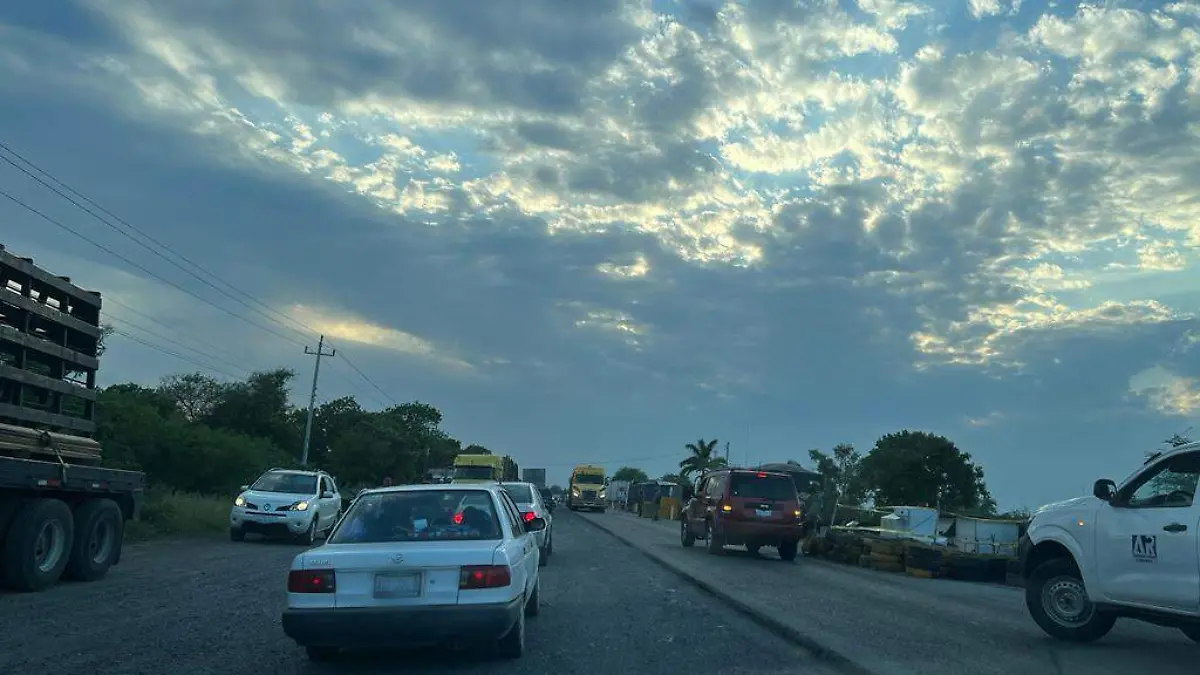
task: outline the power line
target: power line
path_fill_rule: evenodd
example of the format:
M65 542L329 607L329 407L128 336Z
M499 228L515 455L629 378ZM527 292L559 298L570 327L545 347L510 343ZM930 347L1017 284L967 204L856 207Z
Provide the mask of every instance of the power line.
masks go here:
M343 361L366 382L383 396L385 400L389 401L395 406L400 404L394 399L384 390L380 387L360 369L356 366L345 356L344 351L340 355Z
M195 262L76 190L49 172L0 141L0 149L16 158L58 186L52 185L11 159L0 154L0 159L30 178L113 230L209 287L277 325L304 335L304 331L316 333L315 329L294 318L281 313L234 285L222 279ZM257 309L238 297L208 280L110 222L105 215L195 269L262 308ZM302 328L298 330L266 314L263 310ZM97 210L95 211L76 201L71 194Z
M196 366L202 369L217 373L236 380L242 378L224 370L188 357L141 339L118 329L114 329L113 332L115 334L142 345Z
M0 195L40 218L70 233L101 250L115 257L138 270L216 309L298 346L303 346L303 343L219 305L190 290L155 273L143 266L118 253L57 220L12 195L0 189Z
M253 371L243 366L213 354L189 346L181 342L162 335L130 321L109 315L109 319L125 325L132 329L140 331L160 340L168 342L186 350L193 352L205 358L230 367L242 372L242 377Z

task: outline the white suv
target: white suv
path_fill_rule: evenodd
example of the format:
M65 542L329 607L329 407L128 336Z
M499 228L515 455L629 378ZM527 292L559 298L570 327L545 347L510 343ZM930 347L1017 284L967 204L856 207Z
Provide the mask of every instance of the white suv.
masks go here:
M1195 498L1200 475L1200 443L1186 444L1152 455L1141 468L1119 485L1106 478L1095 482L1093 496L1076 498L1044 506L1036 512L1020 547L1022 573L1026 581L1026 604L1034 620L1047 634L1060 639L1081 642L1094 641L1109 633L1118 618L1133 618L1180 629L1188 638L1200 643L1200 507Z
M230 515L230 538L234 541L242 541L247 533L264 535L297 537L307 544L312 544L320 533L327 533L338 520L342 507L342 500L333 478L323 471L271 469L263 474L251 485L243 485L241 494L235 499Z

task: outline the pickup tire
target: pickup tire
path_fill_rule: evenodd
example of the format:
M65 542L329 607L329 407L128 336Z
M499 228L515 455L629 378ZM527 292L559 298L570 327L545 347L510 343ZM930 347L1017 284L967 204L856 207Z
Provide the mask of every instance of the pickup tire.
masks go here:
M1188 625L1180 626L1180 629L1183 634L1194 642L1200 643L1200 624L1192 624Z
M10 526L4 542L3 557L0 561L0 577L8 588L19 591L34 592L45 590L59 580L68 561L74 535L74 519L70 509L64 502L54 499L28 499L18 510Z
M1025 589L1026 605L1033 619L1047 634L1060 640L1083 643L1098 640L1111 631L1116 621L1116 615L1100 611L1090 601L1080 574L1074 562L1067 558L1054 558L1039 565L1029 576Z
M63 572L63 578L78 581L88 582L102 579L119 557L123 540L124 519L120 508L114 501L107 499L93 499L85 502L74 512L75 530L70 552L70 558Z

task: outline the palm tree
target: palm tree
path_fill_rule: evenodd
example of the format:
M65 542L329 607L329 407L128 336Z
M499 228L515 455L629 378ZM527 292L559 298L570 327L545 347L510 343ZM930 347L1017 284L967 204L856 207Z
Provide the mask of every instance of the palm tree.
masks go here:
M714 438L710 442L700 438L696 443L689 443L684 446L692 454L680 462L680 477L686 481L692 473L702 474L708 471L726 466L727 462L724 457L714 456L713 452L719 440Z

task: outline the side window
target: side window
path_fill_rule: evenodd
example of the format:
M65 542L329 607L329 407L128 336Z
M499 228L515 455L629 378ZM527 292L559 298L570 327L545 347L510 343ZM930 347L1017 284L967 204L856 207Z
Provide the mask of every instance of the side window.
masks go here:
M501 490L498 494L499 499L511 532L514 539L524 533L523 527L520 523L520 517L515 506L506 491Z
M323 476L320 476L318 483L318 497L324 493L329 490L328 483L327 479Z
M1129 508L1186 508L1192 506L1200 477L1200 453L1192 453L1168 459L1137 480L1127 491L1128 496L1124 505Z
M328 486L328 490L332 492L336 495L338 493L338 489L335 482L331 476L325 476Z

